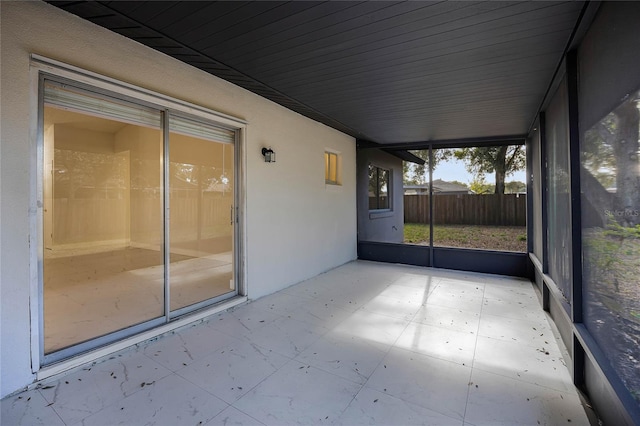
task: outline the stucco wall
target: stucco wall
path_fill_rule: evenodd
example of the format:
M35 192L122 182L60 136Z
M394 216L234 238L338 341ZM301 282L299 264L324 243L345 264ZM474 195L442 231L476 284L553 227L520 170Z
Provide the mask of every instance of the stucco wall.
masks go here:
M240 88L60 10L41 2L4 2L0 3L1 19L1 149L0 154L1 282L1 397L30 383L33 379L30 352L30 323L30 269L38 267L29 250L30 217L36 210L34 193L35 183L35 131L29 130L37 107L33 103L29 54L34 53L246 120L246 241L247 283L249 298L256 298L278 290L356 258L356 172L355 141L350 137L311 120ZM340 152L343 160L342 187L326 187L324 180L324 149ZM277 153L277 163L264 163L260 150L264 146L271 146Z
M402 160L385 152L376 149L360 150L357 155L358 203L358 240L367 241L401 243L404 239L404 217L403 194L403 167ZM390 210L386 212L369 212L368 175L368 168L369 164L387 169L391 172Z

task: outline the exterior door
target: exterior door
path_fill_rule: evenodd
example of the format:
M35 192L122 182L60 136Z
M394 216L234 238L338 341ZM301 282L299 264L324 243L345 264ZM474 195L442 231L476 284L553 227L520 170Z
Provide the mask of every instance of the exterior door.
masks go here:
M183 115L88 86L42 78L41 143L39 172L42 190L41 277L41 359L47 364L163 324L181 315L236 295L235 228L233 213L236 197L236 132L204 119Z

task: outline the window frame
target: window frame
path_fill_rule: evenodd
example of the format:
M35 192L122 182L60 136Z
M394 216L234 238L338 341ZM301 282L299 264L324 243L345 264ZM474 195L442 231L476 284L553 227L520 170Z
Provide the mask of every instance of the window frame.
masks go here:
M140 324L44 355L44 288L43 261L44 257L43 198L44 166L43 161L44 139L43 135L44 99L44 84L49 81L123 101L160 111L163 116L162 129L166 134L163 142L165 153L168 144L169 116L181 117L233 131L234 135L236 181L237 189L234 196L234 236L237 246L234 253L236 297L225 302L226 307L246 301L246 264L243 260L246 254L244 192L246 176L245 140L247 121L217 112L211 109L137 86L38 55L32 54L30 58L31 104L30 131L33 154L30 165L31 189L29 220L30 226L30 261L32 265L30 276L30 314L32 327L31 338L32 372L46 371L42 376L46 378L51 365L60 361L71 362L76 359L89 359L91 355L80 354L108 345L99 353L110 353L126 344L122 342L141 341L196 320L219 310L217 300L209 301L186 312L168 310L160 319ZM168 178L164 169L164 186ZM169 166L164 161L163 168ZM165 220L165 234L167 225Z
M375 168L376 184L375 188L376 190L373 196L376 201L376 208L371 208L370 203L371 200L369 200L369 212L390 212L393 210L392 205L392 169L390 168L380 166L374 163L370 163L368 166L368 169ZM387 171L387 190L386 194L387 202L385 207L380 207L380 171ZM368 187L372 186L370 177L368 180Z
M325 169L325 185L336 186L342 186L341 171L341 165L342 161L340 152L325 149L324 153ZM331 165L331 159L333 156L335 158L334 169L332 170ZM335 180L331 179L332 172L335 176Z

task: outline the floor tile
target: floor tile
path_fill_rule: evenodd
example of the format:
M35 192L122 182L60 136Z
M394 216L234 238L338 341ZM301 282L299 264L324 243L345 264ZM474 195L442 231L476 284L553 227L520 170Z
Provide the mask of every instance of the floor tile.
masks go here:
M425 303L428 299L430 290L425 287L422 288L410 287L403 285L398 285L394 283L381 292L379 296L396 299L403 302L421 305Z
M495 277L502 277L498 275L487 274L476 272L455 270L451 269L446 269L432 268L432 274L439 277L444 278L449 278L455 280L462 280L466 282L477 283L482 284Z
M431 356L464 365L471 366L473 359L477 336L475 333L455 331L446 328L416 323L411 323L404 331L395 344L396 347Z
M367 284L362 288L352 287L342 291L338 294L333 294L329 300L334 304L341 308L350 312L353 312L360 309L368 302L375 297L383 293L386 287L372 287Z
M292 359L303 351L328 331L324 327L307 323L302 321L293 321L287 317L282 317L261 328L243 336L244 340L273 351Z
M255 308L281 315L284 315L288 313L296 307L303 303L308 298L303 298L281 291L250 302L248 305L251 309Z
M293 285L281 291L286 293L303 298L317 299L336 296L345 292L353 281L357 281L362 278L362 274L357 272L348 272L342 267L317 276L295 285Z
M441 283L429 296L425 303L435 305L460 309L467 311L473 311L478 312L482 306L483 300L482 293L474 290L461 289L455 286Z
M8 426L12 425L53 426L63 426L65 424L46 400L42 396L38 390L31 390L17 395L8 397L2 400L0 404L0 424Z
M116 355L104 361L39 384L38 388L2 400L2 424L32 425L127 424L207 424L268 425L291 424L414 424L475 426L525 424L586 424L583 410L562 356L565 350L541 308L536 291L529 281L507 277L361 261L356 261L255 301L249 302Z
M220 425L229 426L255 426L264 425L264 424L231 406L228 407L215 417L207 423L206 422L206 426L216 426Z
M239 340L204 324L197 324L179 330L150 343L143 348L144 354L172 371L177 371L213 352L233 342Z
M282 315L275 313L253 308L249 305L242 305L231 310L213 316L207 321L207 325L215 330L219 331L233 337L239 338L272 322L282 317Z
M440 278L433 277L431 274L427 273L420 274L412 273L406 273L399 277L399 278L392 282L392 285L396 285L416 288L421 290L425 290L427 294L435 288L440 280Z
M321 299L314 299L314 300L300 304L285 317L297 321L301 321L315 325L320 325L325 328L331 329L343 321L352 314L353 310L344 309L340 304L327 302Z
M350 293L339 294L331 292L323 295L315 299L315 303L322 305L326 305L326 307L332 309L337 308L347 312L352 313L361 308L361 306L375 296L372 294L361 294L354 298L352 298Z
M347 408L333 424L340 425L407 425L452 426L462 426L461 420L451 418L423 407L369 388L363 388Z
M102 426L123 425L151 425L158 426L165 425L170 426L191 424L198 425L207 423L224 410L229 405L175 374L173 374L164 378L146 385L138 392L94 414L83 421L84 425Z
M202 388L226 402L231 404L281 367L290 360L290 359L254 344L238 341L219 350L179 371L179 375Z
M540 307L539 303L532 301L523 301L511 302L507 300L488 298L484 298L482 306L482 314L488 314L496 316L515 319L529 320L538 321L544 313L539 309Z
M458 420L462 420L464 416L469 382L472 368L447 361L442 360L402 349L393 348L374 372L365 386L385 393L408 402L419 405Z
M295 361L291 361L234 404L235 407L250 416L266 424L329 424L341 414L360 389L361 385L326 372L306 364Z
M359 310L351 315L344 321L332 330L332 334L347 336L352 336L384 344L390 345L394 343L404 330L409 323L409 321L369 312L365 310Z
M478 275L473 277L464 275L464 273L459 276L453 277L444 277L439 280L438 288L450 290L463 294L472 295L482 295L486 284L489 279L485 276Z
M411 320L422 306L422 305L419 301L410 299L406 300L379 295L366 302L361 309L371 312L396 318L406 320Z
M524 320L502 317L489 314L483 313L479 323L478 335L489 337L500 340L522 344L538 348L546 347L550 351L555 345L550 344L556 339L546 319L542 315L536 320Z
M495 280L492 285L486 286L484 296L488 298L502 300L508 300L517 302L521 301L537 302L537 297L532 283L525 280L520 281L510 280Z
M121 354L115 355L108 360L43 384L40 392L66 424L73 424L140 390L142 384L155 382L171 373L168 369L149 359L140 352L130 351Z
M477 344L475 358L473 364L474 370L480 370L494 373L514 379L563 391L567 391L573 388L572 381L561 354L557 349L551 351L552 345L546 345L534 348L520 344L479 336Z
M470 311L462 309L436 305L428 303L421 307L413 318L413 322L446 328L452 330L470 333L477 333L480 321L480 313L474 310Z
M530 384L474 369L472 376L468 403L465 421L475 425L530 425L534 426L543 425L573 425L588 426L589 422L577 396L543 387Z
M358 383L364 384L371 374L387 353L389 346L372 341L351 336L337 336L333 333L329 333L321 338L298 356L296 360Z

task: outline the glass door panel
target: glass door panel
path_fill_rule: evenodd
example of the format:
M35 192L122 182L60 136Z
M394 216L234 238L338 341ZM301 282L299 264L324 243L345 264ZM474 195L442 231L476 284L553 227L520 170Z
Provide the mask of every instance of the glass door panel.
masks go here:
M43 360L46 364L128 336L166 322L170 319L236 294L234 259L235 149L236 131L197 120L182 117L108 94L46 79L43 83L41 172L42 202L42 314L41 331Z
M172 129L186 129L190 127L175 126L172 121L169 139L169 173L170 223L169 227L170 253L169 279L170 309L174 311L235 291L234 274L234 226L233 222L234 194L234 145L223 137L207 137L207 130L196 132L186 130L179 133ZM229 138L233 138L233 133L229 132Z
M433 247L449 247L484 250L526 252L526 198L525 147L520 145L509 146L485 146L449 149L433 149L433 160L432 190L433 198Z
M43 124L43 315L44 353L48 354L164 315L162 191L161 167L162 155L161 112L60 86L46 85ZM117 119L121 112L128 113L138 111L135 121Z
M430 246L430 223L429 174L429 149L421 150L409 151L414 155L422 159L425 163L421 165L411 162L403 162L403 179L404 243Z

